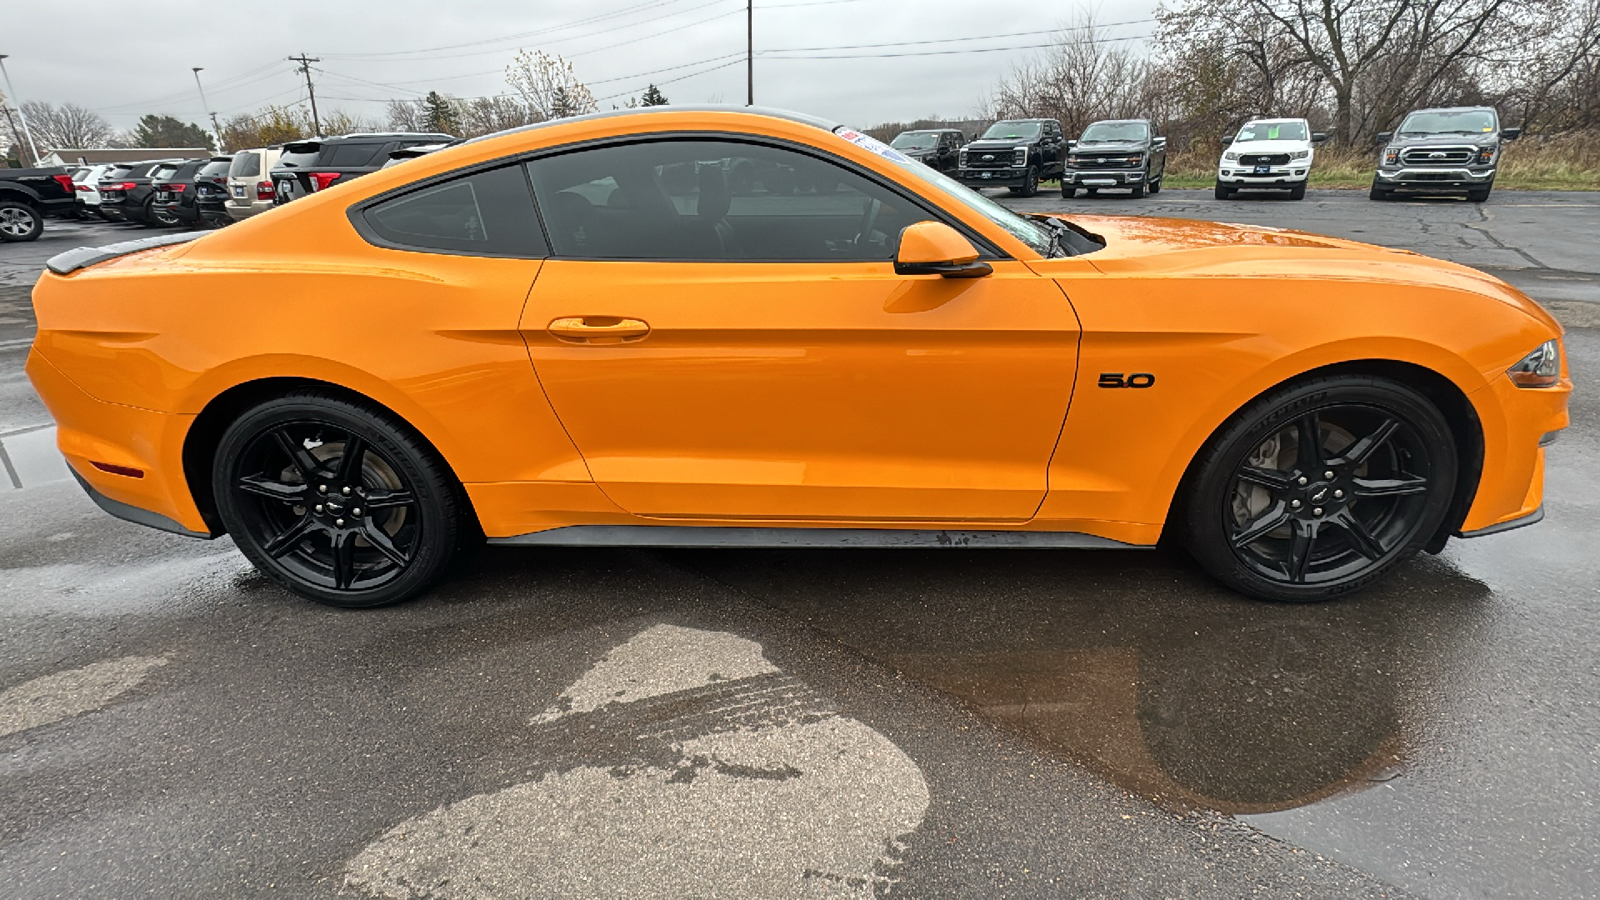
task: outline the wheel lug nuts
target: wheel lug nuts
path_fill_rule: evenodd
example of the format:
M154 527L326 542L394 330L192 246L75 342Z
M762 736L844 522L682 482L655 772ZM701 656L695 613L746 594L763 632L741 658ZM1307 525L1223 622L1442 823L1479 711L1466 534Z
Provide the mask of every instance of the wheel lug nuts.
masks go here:
M1303 485L1307 485L1308 481L1307 477L1303 476L1298 478L1298 484Z
M1332 470L1324 472L1324 478L1330 480L1334 478L1335 474Z
M345 524L345 520L341 518L335 519L335 525L341 527Z
M320 493L327 493L327 484L321 484L317 487Z
M361 516L362 512L361 508L357 507L352 510L352 516L358 517Z
M321 503L314 506L314 511L318 513L322 513L324 511L324 507Z
M351 488L347 486L341 489L341 493L347 496L351 494Z
M1293 500L1291 503L1291 508L1298 509L1302 506L1302 502L1299 500Z
M1321 516L1323 513L1323 509L1319 507L1313 509L1313 514L1316 516Z
M1345 493L1341 490L1335 490L1333 496L1337 499L1342 499Z

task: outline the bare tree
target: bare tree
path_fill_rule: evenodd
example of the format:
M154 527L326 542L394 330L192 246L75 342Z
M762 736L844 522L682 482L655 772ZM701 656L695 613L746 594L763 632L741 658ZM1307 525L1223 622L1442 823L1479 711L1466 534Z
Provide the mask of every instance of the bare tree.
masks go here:
M387 115L388 125L392 130L410 132L419 132L423 130L421 126L422 110L418 101L403 99L391 99L387 106Z
M1153 98L1149 83L1151 63L1133 47L1111 36L1095 23L1092 13L1086 13L1058 34L1054 45L1037 58L1017 66L995 89L986 110L995 118L1042 117L1059 119L1070 134L1077 132L1096 119L1147 115L1146 104Z
M239 115L231 117L224 122L222 137L225 146L232 148L254 148L274 146L312 136L312 126L309 116L304 110L294 107L270 106L252 115Z
M598 107L590 90L576 77L573 64L558 55L550 55L540 51L519 50L513 62L507 69L507 81L525 105L528 116L535 121L542 121L595 111Z
M68 148L85 149L105 147L114 132L109 123L96 112L70 103L60 106L31 100L22 106L35 140L43 151Z
M457 117L462 124L463 136L472 137L493 133L534 123L523 105L511 97L502 96L472 98L461 102Z

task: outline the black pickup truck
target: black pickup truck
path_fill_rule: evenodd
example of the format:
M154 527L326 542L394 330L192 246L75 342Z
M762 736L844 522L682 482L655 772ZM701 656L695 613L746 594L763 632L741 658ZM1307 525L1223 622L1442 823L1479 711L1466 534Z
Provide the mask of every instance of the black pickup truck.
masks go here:
M69 173L62 167L28 169L0 169L0 242L23 242L36 240L43 231L45 216L75 218L77 210L76 193Z
M1012 193L1027 197L1036 194L1039 181L1060 175L1069 143L1059 122L1053 119L1018 119L997 121L979 138L961 149L958 156L957 180L971 187L1007 187Z
M1164 176L1167 138L1156 135L1156 127L1148 119L1100 120L1087 126L1074 145L1061 180L1062 197L1072 197L1081 186L1091 196L1104 188L1128 188L1135 198L1142 197L1147 190L1152 194L1159 193Z

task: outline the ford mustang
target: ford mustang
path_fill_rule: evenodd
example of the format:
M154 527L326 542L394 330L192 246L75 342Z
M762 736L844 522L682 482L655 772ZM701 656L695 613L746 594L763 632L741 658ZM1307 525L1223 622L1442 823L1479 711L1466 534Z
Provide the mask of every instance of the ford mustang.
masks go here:
M59 447L91 498L111 515L200 539L227 534L258 569L295 592L329 605L374 607L423 593L473 541L526 545L1131 548L1179 542L1218 580L1252 597L1286 601L1326 600L1368 585L1419 551L1537 521L1541 514L1544 448L1566 424L1570 386L1558 323L1515 288L1470 268L1359 243L1272 228L1131 218L1016 214L855 130L775 110L663 108L560 120L454 144L221 230L69 252L52 259L33 292L39 327L27 371L59 425Z

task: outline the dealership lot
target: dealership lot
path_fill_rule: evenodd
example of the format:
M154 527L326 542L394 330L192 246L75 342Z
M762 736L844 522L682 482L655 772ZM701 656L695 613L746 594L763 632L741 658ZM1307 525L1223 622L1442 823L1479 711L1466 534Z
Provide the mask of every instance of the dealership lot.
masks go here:
M1574 424L1549 454L1547 520L1537 527L1451 546L1354 599L1313 607L1266 606L1223 591L1179 554L1122 552L485 550L470 569L425 599L396 609L346 614L294 599L255 574L226 540L205 544L140 529L100 514L39 445L49 422L20 372L32 323L25 292L48 256L72 246L141 237L145 230L54 221L37 244L0 248L0 444L7 452L0 490L0 880L10 896L819 896L1581 896L1595 891L1600 585L1593 470L1600 457L1600 245L1600 195L1500 192L1485 206L1447 200L1370 203L1362 192L1312 192L1305 201L1210 199L1209 192L1168 190L1155 197L1006 200L1019 209L1193 217L1294 227L1416 250L1491 269L1548 303L1569 326ZM808 873L800 891L781 882L795 868Z

